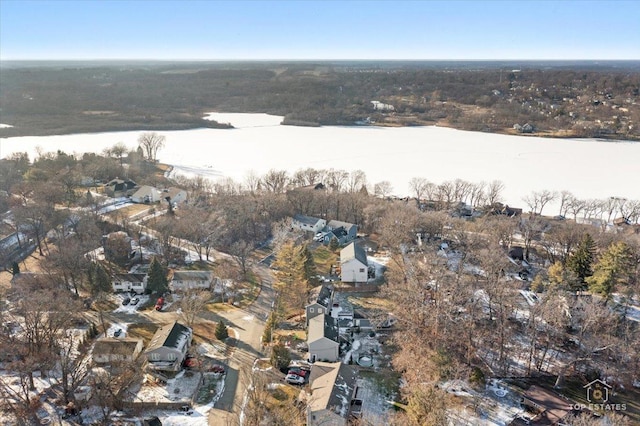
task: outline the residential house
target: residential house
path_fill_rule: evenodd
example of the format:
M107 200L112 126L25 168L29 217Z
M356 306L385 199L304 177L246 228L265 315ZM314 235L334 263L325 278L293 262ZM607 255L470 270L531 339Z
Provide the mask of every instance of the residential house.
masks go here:
M123 362L129 363L135 361L143 349L143 342L141 339L127 338L101 338L96 341L92 354L94 363L99 364L109 364Z
M186 190L179 188L175 187L171 187L164 190L162 195L163 199L169 198L172 204L177 205L181 204L187 201L188 195Z
M190 346L193 335L192 329L176 322L174 322L158 329L151 340L145 353L148 363L148 368L153 370L168 371L179 371L185 358L187 351Z
M550 391L533 384L523 395L522 400L522 405L535 413L537 413L535 417L527 421L526 424L535 425L555 425L562 424L562 420L572 411L571 402L561 397ZM510 424L515 425L519 425L523 420L517 419Z
M163 193L154 187L147 185L143 185L131 196L131 200L136 203L148 204L157 203L164 199Z
M199 289L206 290L210 289L214 280L214 275L212 271L200 271L186 270L184 271L174 271L171 279L169 283L169 287L171 291L177 291L189 289Z
M292 224L293 228L298 229L302 231L311 232L315 235L316 234L323 230L327 223L325 219L318 218L296 214L293 218Z
M124 180L116 178L105 184L105 194L112 197L123 197L131 195L135 190L139 186L132 180L128 179Z
M115 274L112 278L112 286L114 292L134 292L137 294L144 294L146 290L147 286L147 274L135 273L125 273L121 274Z
M340 362L331 363L317 362L312 366L309 378L309 394L304 394L307 404L307 426L346 426L357 389L356 383L357 377L355 372L351 367Z
M312 363L318 360L333 362L337 361L339 357L338 328L335 319L325 313L324 314L314 317L309 320L307 331L307 342L309 353L309 359Z
M335 238L340 245L344 245L356 239L357 235L357 225L346 222L331 220L327 224L323 231L324 234L323 239L324 244L328 244Z
M341 281L347 283L366 282L368 278L368 263L366 253L363 248L353 242L342 249L340 253Z
M313 300L313 302L306 306L306 320L308 325L310 319L319 315L326 314L330 314L333 301L333 288L326 285L322 285L318 294Z

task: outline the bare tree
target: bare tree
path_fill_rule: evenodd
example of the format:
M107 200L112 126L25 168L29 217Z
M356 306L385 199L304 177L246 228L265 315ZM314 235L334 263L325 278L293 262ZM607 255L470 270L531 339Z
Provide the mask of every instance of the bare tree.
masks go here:
M502 200L502 193L504 189L504 184L498 180L494 180L487 185L486 192L485 200L487 205L494 205Z
M188 327L193 327L197 320L206 309L206 305L211 299L211 295L210 291L188 288L181 292L182 296L180 300L180 317Z
M424 196L427 189L427 185L430 183L424 178L419 177L415 177L410 180L409 184L409 188L416 198L418 203L420 203L420 201Z
M386 197L390 194L393 188L392 187L391 183L388 181L383 181L376 183L374 186L374 194L379 197L385 198Z
M264 175L261 182L266 190L275 193L283 193L285 190L288 183L289 179L285 170L279 170L271 169Z
M138 144L143 150L147 159L148 160L154 162L157 160L157 154L160 149L164 147L166 139L166 137L155 132L148 132L140 135L138 139Z

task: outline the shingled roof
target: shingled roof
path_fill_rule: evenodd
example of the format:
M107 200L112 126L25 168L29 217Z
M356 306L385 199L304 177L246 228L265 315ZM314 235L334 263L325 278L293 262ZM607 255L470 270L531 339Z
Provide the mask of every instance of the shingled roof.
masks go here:
M318 411L328 409L343 417L347 416L356 384L356 375L354 371L351 367L340 362L331 363L323 362L315 362L312 367L309 380L310 384L311 396L309 403L309 408L313 411Z
M182 350L182 348L188 341L191 337L192 333L190 328L176 322L164 326L157 330L149 344L147 352L163 347L168 347Z
M367 258L365 250L354 242L352 242L340 251L340 262L344 263L355 258L364 265L368 265Z

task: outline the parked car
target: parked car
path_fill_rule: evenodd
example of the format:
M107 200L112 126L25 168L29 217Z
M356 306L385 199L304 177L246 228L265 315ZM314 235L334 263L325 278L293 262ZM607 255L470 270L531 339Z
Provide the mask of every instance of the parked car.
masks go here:
M293 374L297 375L304 378L305 377L306 377L308 373L309 372L298 367L292 367L294 368L289 368L288 373L288 375Z
M130 303L131 299L129 297L125 297L122 302L123 307L124 305L128 305Z
M155 306L155 310L157 311L161 311L164 305L164 299L163 297L159 297L157 301Z
M296 374L287 374L286 378L285 376L285 381L290 384L304 384L305 382L305 378Z
M131 305L136 305L138 304L140 299L137 297L133 297L130 302Z
M115 330L113 335L115 336L113 337L120 337L122 335L123 331L122 329L117 329L118 330Z

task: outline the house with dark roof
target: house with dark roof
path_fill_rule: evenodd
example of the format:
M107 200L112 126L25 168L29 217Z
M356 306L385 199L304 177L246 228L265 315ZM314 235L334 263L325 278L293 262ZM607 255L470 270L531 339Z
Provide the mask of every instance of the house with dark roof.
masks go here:
M115 197L121 197L125 196L132 195L135 190L138 186L135 182L129 179L124 180L116 178L105 184L105 192L108 196Z
M176 322L174 322L158 329L151 340L145 353L148 363L148 368L152 370L169 371L179 371L181 367L191 343L193 335L192 329Z
M308 325L310 319L323 314L330 315L333 301L334 292L332 287L326 285L322 285L319 291L317 297L312 298L312 303L306 306L306 324Z
M356 383L357 377L355 372L351 367L340 362L331 363L321 362L316 362L311 369L309 380L309 393L304 393L303 398L307 403L307 426L347 426L354 399L357 388Z
M339 357L338 328L336 320L327 314L324 314L311 318L308 323L307 332L307 342L309 354L309 360L313 362L321 360L331 362L337 361Z
M350 283L363 282L367 282L368 276L368 263L366 253L363 248L358 245L354 242L352 242L341 250L340 253L341 281Z
M189 289L210 289L215 278L212 271L203 271L186 270L182 271L174 271L171 279L169 283L169 287L171 291L177 291Z
M147 284L147 274L137 273L127 273L123 274L115 274L112 278L112 287L114 292L134 292L137 294L144 294L146 290Z
M312 232L314 235L324 229L326 225L326 220L324 219L307 216L299 214L293 215L292 227L299 230L307 232Z
M346 222L334 220L332 220L327 223L327 225L325 229L330 230L336 230L342 228L346 234L345 239L345 244L356 239L358 227L354 224Z
M141 339L127 338L101 338L96 341L92 353L92 357L95 364L109 364L121 362L125 362L129 363L135 361L143 349L143 342Z

